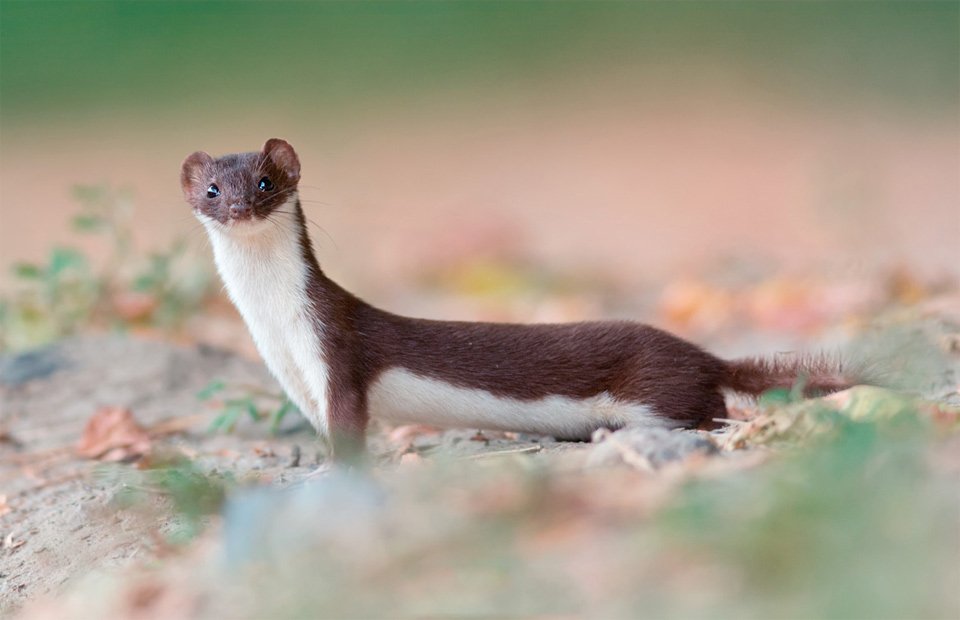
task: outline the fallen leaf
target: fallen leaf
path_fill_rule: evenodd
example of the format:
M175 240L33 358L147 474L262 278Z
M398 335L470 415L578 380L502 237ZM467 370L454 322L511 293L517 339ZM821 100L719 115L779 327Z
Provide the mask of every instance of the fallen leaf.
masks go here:
M400 466L418 466L424 464L424 459L418 454L414 452L409 452L400 456Z
M733 299L728 292L706 283L694 280L682 280L668 285L662 293L658 305L659 312L669 324L678 329L691 329L699 331L714 331L729 321L734 311Z
M915 273L909 270L904 266L899 266L892 271L888 276L886 285L888 294L891 299L903 304L914 304L919 302L928 296L928 291L926 286L918 277Z
M2 545L4 549L15 549L25 544L26 540L13 541L13 532L9 532L6 536L3 541L3 545Z
M129 291L125 291L114 295L112 301L113 309L120 318L130 322L143 320L149 317L158 305L158 300L155 295L143 292Z
M107 461L118 461L138 458L149 452L151 445L150 435L135 420L131 411L121 407L102 407L88 420L82 436L76 447L77 454L83 457Z
M404 425L393 428L388 435L388 439L391 443L398 444L407 444L417 437L425 435L433 435L441 433L440 429L425 425Z

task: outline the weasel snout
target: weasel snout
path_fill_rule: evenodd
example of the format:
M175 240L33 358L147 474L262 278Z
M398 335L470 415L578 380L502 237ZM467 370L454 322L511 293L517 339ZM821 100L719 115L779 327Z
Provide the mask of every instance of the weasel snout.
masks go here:
M228 209L228 215L231 220L250 220L253 214L253 209L249 204L241 202L231 204Z

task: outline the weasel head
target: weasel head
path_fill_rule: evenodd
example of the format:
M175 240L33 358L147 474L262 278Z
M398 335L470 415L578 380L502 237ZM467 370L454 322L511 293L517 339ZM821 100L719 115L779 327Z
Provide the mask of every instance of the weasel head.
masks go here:
M296 201L300 170L299 159L292 146L284 140L274 138L267 141L260 152L232 154L215 159L204 152L194 152L183 161L181 172L181 184L186 201L192 206L195 214L203 223L232 231L255 230L274 213L283 210L283 206Z

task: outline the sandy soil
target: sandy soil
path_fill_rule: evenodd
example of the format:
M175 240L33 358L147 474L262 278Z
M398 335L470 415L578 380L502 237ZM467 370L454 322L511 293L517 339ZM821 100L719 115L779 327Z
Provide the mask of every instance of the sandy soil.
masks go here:
M0 357L0 396L2 429L0 469L6 514L0 514L0 529L5 541L0 552L0 608L9 613L26 603L65 591L78 578L93 572L117 573L127 567L144 566L170 552L163 538L176 528L175 518L164 512L118 510L118 499L126 483L122 472L131 465L109 465L79 457L75 448L88 419L101 407L126 407L153 436L152 452L183 453L208 472L228 472L232 477L283 487L298 484L322 462L324 450L302 417L288 416L279 435L270 434L266 424L242 420L233 434L211 434L207 428L220 411L220 400L202 402L196 395L214 379L229 385L220 398L261 392L280 392L261 364L206 345L181 346L139 338L95 335L71 340L21 355ZM564 443L541 437L466 431L399 434L374 428L370 442L380 468L392 469L406 462L405 452L416 458L465 459L506 454L514 457L564 459L573 472L591 466L620 462L619 452L609 444ZM923 333L952 359L951 366L938 367L938 379L925 385L926 396L960 405L956 381L960 367L960 306L956 296L932 300L910 313L916 340ZM708 435L691 431L663 437L632 436L633 452L655 467L697 453L708 457L718 452ZM748 352L761 353L771 338L745 333L739 341Z

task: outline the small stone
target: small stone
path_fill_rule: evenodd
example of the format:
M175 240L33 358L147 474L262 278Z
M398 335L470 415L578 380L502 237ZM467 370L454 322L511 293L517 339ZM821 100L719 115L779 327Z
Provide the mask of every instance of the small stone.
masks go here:
M66 365L58 348L50 346L25 352L10 356L0 357L0 384L15 387L37 379L46 378Z
M588 466L614 465L635 460L645 462L651 469L657 469L671 462L685 459L694 454L710 456L719 453L719 448L706 436L696 432L677 430L673 431L661 428L635 429L628 428L611 433L596 433L594 437L595 446L587 461Z

